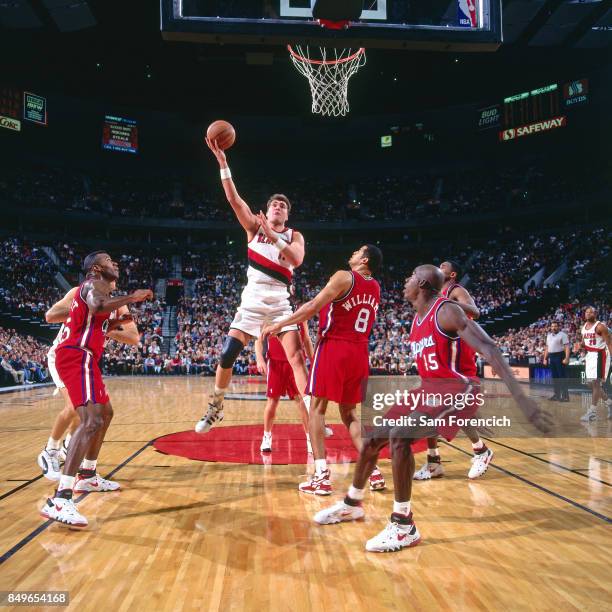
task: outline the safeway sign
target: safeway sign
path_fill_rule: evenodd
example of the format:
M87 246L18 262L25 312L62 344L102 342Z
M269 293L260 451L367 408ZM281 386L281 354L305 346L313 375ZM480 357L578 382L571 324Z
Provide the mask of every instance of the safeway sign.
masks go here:
M545 121L538 122L501 131L499 134L500 141L505 141L514 140L518 138L540 132L548 131L566 126L567 122L567 116L561 116L559 117L555 117Z

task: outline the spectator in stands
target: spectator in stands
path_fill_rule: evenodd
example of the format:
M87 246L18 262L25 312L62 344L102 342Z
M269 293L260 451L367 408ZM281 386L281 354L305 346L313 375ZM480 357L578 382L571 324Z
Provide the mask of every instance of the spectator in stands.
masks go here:
M23 370L17 371L13 368L9 361L7 352L0 348L0 366L5 373L12 378L14 383L18 385L23 385L25 382L25 374Z

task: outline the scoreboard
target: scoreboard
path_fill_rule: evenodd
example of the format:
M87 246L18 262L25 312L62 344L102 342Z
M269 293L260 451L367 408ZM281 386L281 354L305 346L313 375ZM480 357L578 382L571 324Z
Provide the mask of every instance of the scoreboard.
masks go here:
M527 125L541 121L551 119L560 115L560 91L558 85L555 83L540 88L510 96L504 99L503 112L503 127L507 129Z
M121 117L106 115L104 121L103 130L102 145L103 149L115 151L134 153L138 153L138 129L136 120Z

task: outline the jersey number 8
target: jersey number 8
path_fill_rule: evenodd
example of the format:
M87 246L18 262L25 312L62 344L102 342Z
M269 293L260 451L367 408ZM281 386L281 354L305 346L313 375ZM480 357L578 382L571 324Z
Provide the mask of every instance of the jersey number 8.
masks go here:
M358 313L354 328L358 332L365 333L367 329L370 316L370 310L366 308L362 308Z

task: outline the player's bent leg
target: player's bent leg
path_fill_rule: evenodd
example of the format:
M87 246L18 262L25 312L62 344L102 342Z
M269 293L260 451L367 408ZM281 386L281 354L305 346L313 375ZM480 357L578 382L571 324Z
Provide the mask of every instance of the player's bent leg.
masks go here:
M223 406L223 401L227 387L231 381L233 366L237 358L244 347L250 340L251 336L242 330L231 328L224 342L219 362L216 370L214 391L209 401L207 413L195 424L195 431L198 433L206 433L216 424L220 423L224 419Z
M114 414L111 403L107 402L103 407L102 414L104 423L92 440L77 475L74 488L74 492L100 492L115 491L120 489L119 483L103 478L97 472L97 462L100 450L106 433Z

